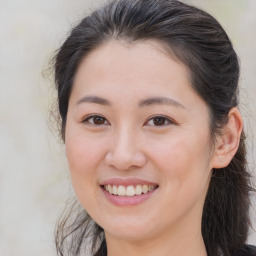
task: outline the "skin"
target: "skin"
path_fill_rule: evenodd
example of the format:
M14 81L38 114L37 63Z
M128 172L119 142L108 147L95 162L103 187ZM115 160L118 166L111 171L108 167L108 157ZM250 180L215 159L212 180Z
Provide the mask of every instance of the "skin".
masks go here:
M90 53L81 63L76 74L69 102L65 136L66 152L74 189L80 202L94 220L104 229L108 248L108 256L123 255L180 255L206 255L201 230L202 210L213 167L220 168L228 164L237 148L242 127L242 123L238 110L234 109L230 116L230 122L213 149L209 126L209 111L207 105L193 90L190 83L187 68L166 54L160 44L152 41L143 41L130 44L111 40ZM125 180L129 178L138 178L158 185L158 187L147 200L135 205L125 206L116 206L107 199L100 186L105 181L114 178ZM168 98L169 100L151 102L154 97ZM101 116L97 120L92 115Z

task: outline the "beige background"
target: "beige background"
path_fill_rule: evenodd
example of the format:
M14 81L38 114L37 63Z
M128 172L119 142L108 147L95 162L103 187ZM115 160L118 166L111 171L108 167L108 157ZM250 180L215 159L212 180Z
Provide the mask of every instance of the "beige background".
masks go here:
M47 122L50 104L54 98L53 87L50 76L42 77L42 71L46 69L50 58L63 41L71 27L91 8L97 4L95 0L0 0L0 147L0 256L56 256L53 241L53 233L55 222L64 204L70 189L67 166L64 155L64 146L58 142L57 135L50 131ZM249 146L250 156L249 163L255 174L255 158L252 153L254 139L252 135L256 126L256 45L256 0L194 0L185 2L193 3L208 11L220 21L229 34L240 57L242 68L241 85L244 89L242 91L242 110L245 116L247 128L250 132L249 139ZM256 233L251 231L250 242L256 245ZM255 229L256 221L253 220ZM256 206L252 212L256 212Z

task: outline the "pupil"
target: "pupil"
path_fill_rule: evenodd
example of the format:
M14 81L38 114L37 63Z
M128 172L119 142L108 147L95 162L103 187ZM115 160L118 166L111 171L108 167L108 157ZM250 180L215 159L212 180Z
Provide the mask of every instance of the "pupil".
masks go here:
M101 117L94 117L94 123L97 124L104 124L104 119Z
M154 125L159 125L157 126L161 125L164 125L165 121L165 119L160 117L159 118L155 118L153 122L154 122Z

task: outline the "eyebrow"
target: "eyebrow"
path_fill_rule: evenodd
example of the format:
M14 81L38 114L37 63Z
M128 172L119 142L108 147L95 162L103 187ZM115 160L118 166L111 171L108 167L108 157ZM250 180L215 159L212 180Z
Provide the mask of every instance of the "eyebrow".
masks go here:
M177 101L173 99L165 97L152 97L154 98L150 98L140 101L139 105L140 107L154 105L172 105L176 107L180 107L186 109L184 105L183 105Z
M111 106L112 104L106 99L96 96L84 96L86 97L82 97L77 103L77 105L78 105L82 103L93 103L107 106Z
M153 97L143 100L142 99L139 103L140 108L141 107L153 105L171 105L176 107L180 107L186 109L184 105L173 99L165 97ZM93 103L102 105L107 106L112 106L111 102L108 100L104 98L96 96L84 96L77 102L77 106L78 105L82 103Z

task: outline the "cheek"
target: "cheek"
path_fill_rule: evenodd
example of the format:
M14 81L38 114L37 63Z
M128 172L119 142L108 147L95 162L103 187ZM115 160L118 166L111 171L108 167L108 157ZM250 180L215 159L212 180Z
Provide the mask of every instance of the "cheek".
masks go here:
M72 183L75 191L78 196L81 202L81 196L95 193L95 188L91 185L97 183L97 167L101 162L102 157L103 153L99 143L95 143L95 140L89 139L82 136L78 134L71 137L66 136L66 154L68 162Z
M190 192L197 189L204 187L207 182L210 169L209 162L209 155L210 153L208 149L208 139L201 136L196 137L186 136L186 134L182 134L182 136L175 136L168 142L163 143L150 147L152 151L150 155L155 156L154 160L156 165L158 166L162 173L164 178L164 182L171 184L170 188L182 191L182 187L185 191Z
M174 175L177 171L173 172L180 166L180 167L191 164L190 163L190 161L194 161L190 154L195 154L195 151L193 145L192 146L184 136L173 136L173 137L168 140L168 139L163 142L161 141L154 144L154 146L153 147L151 143L150 151L151 149L150 155L155 157L155 162L156 160L161 167L168 173L174 173ZM186 169L183 170L179 168L179 172L186 172Z
M100 153L96 144L91 141L86 139L79 135L76 136L72 135L72 137L66 137L66 154L68 162L71 179L73 188L80 203L86 209L93 209L94 207L95 200L91 200L96 198L97 194L97 189L95 185L97 182L96 172L96 167L99 161L99 155Z
M85 172L87 172L91 170L90 166L93 166L99 163L100 159L102 156L104 148L97 142L92 138L89 138L80 134L76 134L78 135L67 136L66 139L66 154L70 168L71 173L72 172L82 172L81 174Z
M156 160L162 174L161 176L165 195L163 197L166 201L162 210L166 212L168 216L175 216L172 218L177 218L180 214L184 214L192 209L201 209L207 190L209 182L209 176L210 170L208 160L208 153L206 152L205 145L199 144L189 143L184 136L182 139L177 139L168 145L168 148L158 153L158 158ZM175 213L172 209L176 209ZM195 210L198 214L197 210Z

